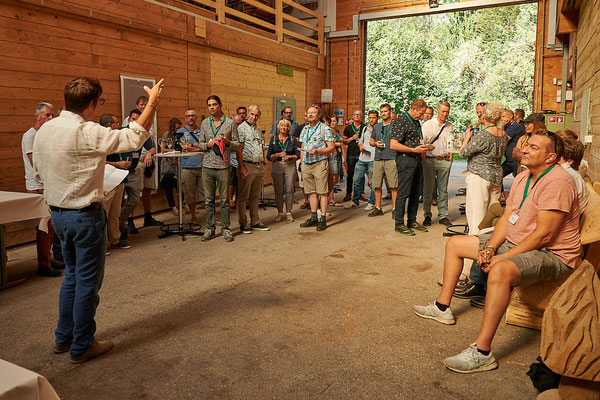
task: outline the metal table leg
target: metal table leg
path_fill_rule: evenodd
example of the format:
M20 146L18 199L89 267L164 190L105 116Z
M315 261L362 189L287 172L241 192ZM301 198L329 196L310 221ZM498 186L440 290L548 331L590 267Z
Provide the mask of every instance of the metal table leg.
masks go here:
M202 232L200 233L201 225L196 223L184 223L183 220L183 212L184 214L183 205L181 183L181 157L177 157L177 187L178 193L179 215L179 219L178 223L163 225L165 226L160 227L162 233L157 237L164 238L169 236L180 235L182 240L185 240L185 234L201 236Z

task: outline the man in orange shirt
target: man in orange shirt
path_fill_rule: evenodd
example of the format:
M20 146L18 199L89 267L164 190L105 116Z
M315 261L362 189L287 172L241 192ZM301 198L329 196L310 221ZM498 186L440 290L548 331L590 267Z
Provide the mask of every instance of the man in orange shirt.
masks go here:
M523 164L529 169L516 176L506 203L505 210L488 241L486 235L472 236L454 236L447 242L444 269L444 284L437 300L426 306L414 306L415 313L424 318L433 319L444 324L454 324L455 320L450 307L450 301L463 267L463 260L467 258L477 260L487 275L487 291L482 325L474 343L458 355L444 360L446 367L456 372L469 373L497 369L497 363L490 350L491 343L501 319L510 301L511 287L522 286L542 280L555 280L568 273L580 264L581 246L579 232L579 207L577 190L573 180L565 169L557 165L563 153L563 141L559 136L547 131L537 131L530 139L523 151Z

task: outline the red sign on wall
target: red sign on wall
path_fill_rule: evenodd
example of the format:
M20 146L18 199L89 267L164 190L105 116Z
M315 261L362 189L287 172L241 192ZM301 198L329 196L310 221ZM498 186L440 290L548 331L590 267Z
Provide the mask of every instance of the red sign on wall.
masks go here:
M548 123L564 123L564 117L562 116L549 116L548 119Z

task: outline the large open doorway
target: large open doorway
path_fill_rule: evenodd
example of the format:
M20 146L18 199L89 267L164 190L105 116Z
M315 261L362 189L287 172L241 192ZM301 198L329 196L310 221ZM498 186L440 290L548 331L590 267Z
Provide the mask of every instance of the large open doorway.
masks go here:
M365 109L379 109L380 104L389 103L397 110L406 109L413 99L422 98L435 107L440 100L448 100L452 106L450 118L457 128L463 129L475 119L474 108L477 103L483 101L500 101L510 109L520 108L531 111L534 86L537 4L525 4L374 21L367 22L365 85Z

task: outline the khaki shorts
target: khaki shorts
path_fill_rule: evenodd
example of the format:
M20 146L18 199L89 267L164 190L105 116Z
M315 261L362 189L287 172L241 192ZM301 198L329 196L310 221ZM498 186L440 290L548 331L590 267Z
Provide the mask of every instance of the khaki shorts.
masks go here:
M505 258L515 263L520 273L519 280L517 286L525 286L543 280L556 280L571 272L573 270L565 264L557 257L548 250L544 248L539 250L533 250L523 253L507 257ZM516 245L506 240L498 248L497 254L503 254ZM481 250L487 241L491 236L491 233L478 235L480 242L480 248Z
M383 180L384 174L387 179L387 183L389 186L389 188L398 188L398 173L395 160L375 160L373 166L373 188L381 188L383 184Z
M185 201L187 204L196 203L204 200L204 193L202 177L202 168L182 168L181 173L182 180L183 190L185 197Z
M156 168L154 169L150 178L147 178L144 174L145 165L143 161L143 158L140 158L140 161L136 167L135 171L139 178L139 182L143 182L143 186L140 188L146 188L155 189L155 176Z
M328 194L328 174L330 169L329 164L327 159L326 159L310 164L302 164L302 172L304 187L304 193L307 194L313 193L322 194Z

